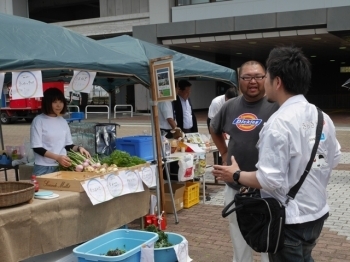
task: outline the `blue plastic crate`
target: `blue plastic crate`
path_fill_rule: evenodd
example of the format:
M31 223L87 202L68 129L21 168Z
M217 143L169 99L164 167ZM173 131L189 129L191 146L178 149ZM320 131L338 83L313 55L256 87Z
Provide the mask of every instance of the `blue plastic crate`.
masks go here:
M72 112L70 116L70 118L74 118L82 120L84 119L84 112Z
M134 262L139 262L141 255L141 249L142 245L156 242L158 239L158 234L156 233L144 231L123 229L119 229L107 233L102 235L87 242L73 249L73 252L78 259L79 262L94 262L98 261L103 262L113 261ZM117 248L126 250L126 253L118 256L106 256L101 254L106 254L110 250Z
M131 136L127 137L117 138L116 143L116 149L127 152L132 156L137 156L147 161L154 160L153 149L153 140L152 136Z

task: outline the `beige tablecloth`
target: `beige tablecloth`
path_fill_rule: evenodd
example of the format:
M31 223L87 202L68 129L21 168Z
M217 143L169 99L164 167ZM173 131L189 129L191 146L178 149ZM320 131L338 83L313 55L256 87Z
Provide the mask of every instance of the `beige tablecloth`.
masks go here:
M147 214L149 210L150 191L145 185L145 191L143 192L125 195L118 197L106 202L93 206L85 193L80 193L64 191L53 191L61 196L57 199L45 200L40 200L34 199L32 203L6 208L0 208L0 262L16 262L34 256L51 252L76 244L82 243L121 226Z

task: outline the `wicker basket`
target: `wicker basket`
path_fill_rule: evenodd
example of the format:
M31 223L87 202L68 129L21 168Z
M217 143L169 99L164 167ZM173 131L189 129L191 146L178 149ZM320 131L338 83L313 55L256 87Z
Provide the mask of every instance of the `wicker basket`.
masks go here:
M0 182L0 207L6 207L15 205L30 201L33 197L35 192L35 189L33 184L28 182L16 182L13 181L9 182Z

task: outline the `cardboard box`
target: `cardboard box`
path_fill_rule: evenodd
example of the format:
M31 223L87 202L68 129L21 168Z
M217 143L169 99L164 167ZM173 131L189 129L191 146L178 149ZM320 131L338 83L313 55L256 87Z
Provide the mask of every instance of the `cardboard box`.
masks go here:
M40 176L37 176L37 180L39 183L39 189L45 189L65 191L84 192L84 190L80 182L83 181L88 180L92 178L101 176L101 174L94 173L90 172L83 172L63 171L52 173Z
M185 188L185 184L173 183L171 185L174 198L175 205L176 211L177 212L182 209L183 209L184 202L183 204L183 199ZM165 184L164 186L165 198L165 212L168 213L174 213L171 197L171 195L169 191L169 187L168 184Z

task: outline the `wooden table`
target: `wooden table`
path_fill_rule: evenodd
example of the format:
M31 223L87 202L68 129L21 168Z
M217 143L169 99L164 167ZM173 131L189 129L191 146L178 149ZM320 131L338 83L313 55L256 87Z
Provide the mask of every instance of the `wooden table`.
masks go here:
M61 196L57 199L43 200L34 199L33 202L7 208L0 208L0 257L1 262L15 262L35 256L55 251L84 242L117 228L145 215L149 212L150 193L148 188L144 186L145 190L144 192L129 194L118 197L106 202L93 206L85 192L81 193L65 191L53 191Z

